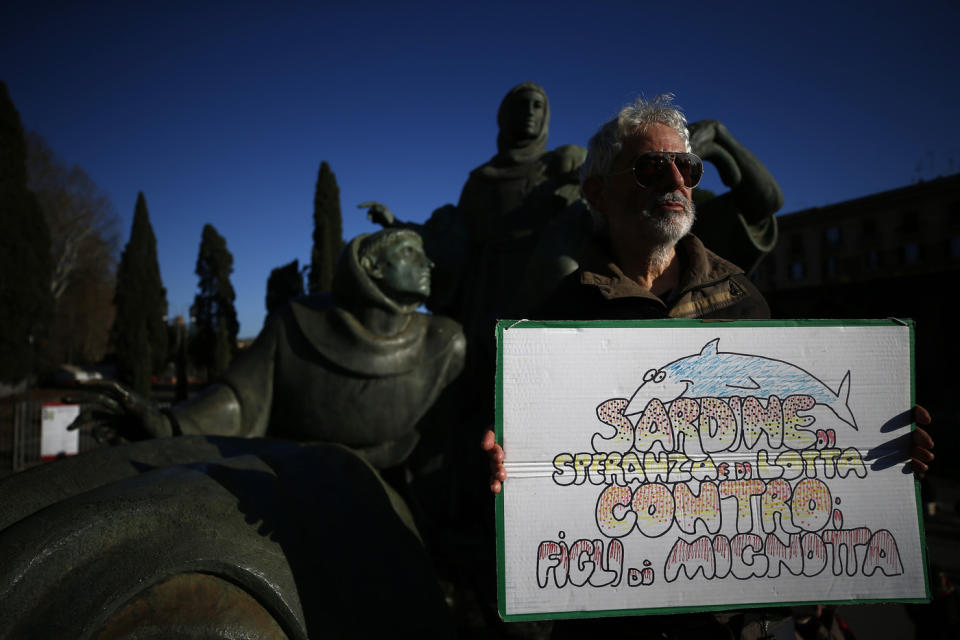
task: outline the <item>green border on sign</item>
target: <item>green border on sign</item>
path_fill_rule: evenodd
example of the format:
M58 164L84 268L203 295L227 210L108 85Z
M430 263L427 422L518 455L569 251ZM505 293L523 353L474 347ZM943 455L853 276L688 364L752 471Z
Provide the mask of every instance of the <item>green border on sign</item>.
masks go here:
M505 483L500 493L495 496L496 528L496 538L498 609L501 619L510 620L505 616L504 605L506 598L505 571L505 548L503 523L504 519L504 506L503 501L507 483ZM497 349L495 391L495 434L497 443L503 445L503 395L502 391L503 375L503 330L512 325L507 321L498 321L496 328L496 342Z
M659 319L653 320L538 321L534 320L499 320L496 326L497 357L495 387L495 433L497 442L503 445L503 335L505 330L553 328L674 328L711 326L726 327L807 327L868 326L906 326L909 332L909 368L911 405L915 405L915 328L913 319L848 319L740 320L733 321L694 319ZM758 603L606 610L552 612L529 614L506 614L505 609L506 591L505 576L504 495L510 483L506 482L501 493L495 497L498 610L500 617L507 622L532 621L550 619L590 618L702 612L816 604L863 604L887 602L914 603L925 603L931 600L923 519L919 483L915 478L915 497L923 563L925 598L828 600L762 602ZM911 432L916 428L916 423L911 423Z

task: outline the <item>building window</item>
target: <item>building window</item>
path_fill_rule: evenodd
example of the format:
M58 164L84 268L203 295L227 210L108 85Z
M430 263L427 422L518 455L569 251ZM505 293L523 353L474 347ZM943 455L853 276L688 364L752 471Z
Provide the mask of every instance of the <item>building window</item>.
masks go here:
M865 238L874 238L877 233L877 228L876 221L872 219L867 219L862 222L862 231Z
M905 234L916 233L919 229L919 215L915 212L908 212L902 215L899 231Z
M946 218L950 221L948 223L950 228L955 230L960 228L960 201L955 202L947 208L947 214Z
M837 258L832 256L826 259L825 266L825 271L828 276L832 276L836 275L837 271Z
M840 228L836 226L832 226L825 229L825 236L826 242L829 247L838 247L841 243L841 237Z
M790 272L792 280L803 280L805 273L804 263L800 262L795 262L791 264Z
M802 235L798 233L799 234L794 234L791 238L791 250L794 254L798 254L803 253L803 239Z
M902 246L903 264L915 264L919 261L920 253L918 243L910 242Z
M960 236L954 236L949 240L948 249L948 256L955 259L960 257Z
M870 250L867 254L867 264L870 269L875 269L879 267L879 256L878 251L874 250Z

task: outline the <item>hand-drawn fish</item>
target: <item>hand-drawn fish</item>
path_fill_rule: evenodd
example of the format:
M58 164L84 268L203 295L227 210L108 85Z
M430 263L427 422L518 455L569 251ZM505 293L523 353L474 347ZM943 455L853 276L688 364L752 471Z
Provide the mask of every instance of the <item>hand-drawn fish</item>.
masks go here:
M775 395L782 399L791 395L809 395L819 404L829 407L839 419L857 429L856 421L848 405L850 385L850 371L848 370L836 392L811 373L786 361L754 355L718 351L718 337L705 345L699 354L684 357L667 364L658 370L651 369L644 374L643 382L634 393L622 414L629 416L641 413L651 399L656 398L666 403L680 397L750 397L765 398Z

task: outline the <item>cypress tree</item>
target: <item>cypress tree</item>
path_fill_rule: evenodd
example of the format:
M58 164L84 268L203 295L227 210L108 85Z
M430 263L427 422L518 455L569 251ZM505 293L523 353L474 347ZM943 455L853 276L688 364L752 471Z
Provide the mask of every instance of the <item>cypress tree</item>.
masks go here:
M269 314L283 307L290 299L304 295L303 276L299 267L299 261L295 259L290 263L272 270L267 282L266 305Z
M203 229L196 269L199 290L191 308L195 330L192 347L193 362L207 370L208 379L213 379L226 369L235 350L238 327L237 315L234 305L235 293L229 278L233 270L233 258L227 247L225 240L212 225L206 224Z
M327 162L322 161L319 171L315 191L313 244L308 284L310 293L330 290L337 258L343 246L342 225L339 190L335 176Z
M115 297L116 314L112 334L116 357L118 379L142 394L150 394L150 373L159 373L167 359L166 292L162 285L157 255L156 239L151 225L144 195L141 191L137 198L130 238L123 252L118 269Z
M52 264L50 233L36 199L27 189L26 146L20 117L8 94L6 85L0 81L0 230L0 354L0 381L17 382L32 373L35 368L33 344L43 333L50 319L53 302L50 286Z

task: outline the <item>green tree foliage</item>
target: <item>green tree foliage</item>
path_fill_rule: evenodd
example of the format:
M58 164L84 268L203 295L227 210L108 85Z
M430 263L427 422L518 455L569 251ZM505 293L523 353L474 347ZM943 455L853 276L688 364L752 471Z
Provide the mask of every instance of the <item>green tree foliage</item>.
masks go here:
M194 364L207 370L208 379L213 379L226 369L235 350L238 330L238 322L234 305L235 295L230 279L233 269L233 257L229 251L225 240L212 225L206 224L203 229L196 269L196 273L199 278L198 291L191 309L193 320L194 333L191 350Z
M123 252L118 269L115 297L116 315L112 332L119 379L141 393L150 394L150 373L159 373L167 361L166 292L162 285L157 255L156 239L150 223L145 197L141 191L137 198L130 238Z
M327 162L322 161L319 171L316 186L314 205L314 221L313 244L309 277L309 292L314 293L320 291L330 291L335 266L339 253L343 246L342 231L342 222L339 191L335 176Z
M54 300L55 309L49 331L43 346L48 360L58 363L88 364L102 360L107 350L110 328L114 320L113 304L119 220L112 202L80 166L69 167L56 155L43 138L35 133L26 135L27 151L28 187L36 196L51 234L52 250L52 272L49 286Z
M272 270L267 282L266 305L268 313L272 313L281 308L291 299L304 294L304 284L303 275L299 267L299 261L295 259L290 263Z
M49 288L51 269L51 244L49 231L35 197L27 188L26 147L20 118L4 83L0 81L0 230L0 354L0 381L16 382L29 375L36 366L33 347L35 340L44 333L52 308L52 296Z

